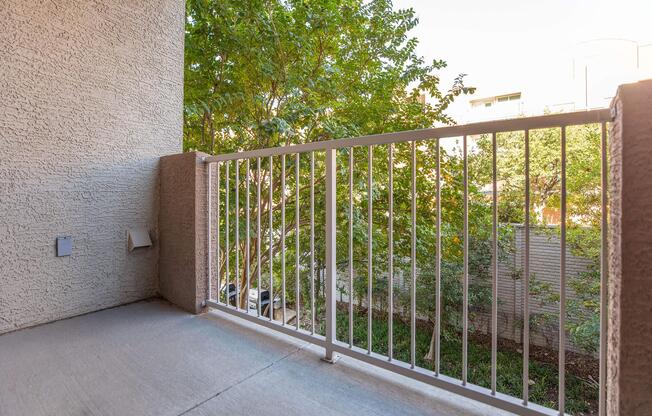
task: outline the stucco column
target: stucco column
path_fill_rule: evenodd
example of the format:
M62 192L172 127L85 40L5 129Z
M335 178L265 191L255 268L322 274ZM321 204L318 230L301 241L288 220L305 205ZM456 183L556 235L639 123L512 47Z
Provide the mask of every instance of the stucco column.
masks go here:
M207 184L206 167L202 160L206 153L192 152L161 157L161 168L159 230L160 235L159 292L161 296L178 306L192 313L201 313L205 308L201 305L207 296L207 203L206 188Z
M609 311L607 388L608 414L613 415L652 415L652 80L621 86L612 104L612 112L615 116L611 129L610 144L610 180Z

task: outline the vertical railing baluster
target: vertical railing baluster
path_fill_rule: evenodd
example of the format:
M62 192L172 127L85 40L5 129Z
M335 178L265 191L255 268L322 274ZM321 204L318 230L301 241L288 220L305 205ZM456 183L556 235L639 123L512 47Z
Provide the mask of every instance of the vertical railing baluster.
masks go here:
M216 161L216 229L216 266L217 284L216 283L217 300L218 304L220 302L221 278L220 255L221 242L220 237L220 170L220 163Z
M230 241L229 212L230 206L229 202L230 196L230 188L229 184L230 180L230 176L229 172L230 168L230 161L226 161L225 176L226 176L225 183L225 190L226 194L225 199L225 259L226 301L226 305L230 305L230 274L229 276L230 269L229 265L230 257L230 249L229 245Z
M372 265L373 243L373 216L373 163L373 146L369 146L368 149L368 260L367 258L368 263L367 267L368 287L367 295L368 299L368 307L367 311L368 317L368 354L371 354L372 348L372 333L373 311L373 300L372 296L373 284L373 269Z
M388 146L388 178L389 182L388 209L388 278L388 358L390 362L393 358L393 333L394 295L393 291L394 281L393 250L393 208L394 204L393 199L393 181L394 147L391 142Z
M212 163L206 163L207 181L207 236L207 265L208 295L207 294L208 300L212 299L212 225Z
M462 384L466 385L467 381L468 365L468 289L469 285L468 248L468 155L467 136L463 135L463 184L464 190L463 199L464 197L463 206L463 343L462 347L463 351L462 380Z
M332 346L336 338L336 228L336 201L337 197L336 193L337 189L336 180L336 149L326 149L326 199L325 216L326 262L326 344L325 348L326 352L325 361L334 362L335 358Z
M530 317L529 302L530 264L529 256L530 258L530 145L529 130L525 130L524 135L524 152L525 156L524 175L524 188L525 204L524 219L525 237L524 260L523 293L523 353L522 386L523 404L527 406L529 399L529 352L530 326L529 321Z
M311 151L310 158L310 269L310 297L311 319L311 334L315 334L315 286L314 282L315 278L314 273L314 266L315 258L314 254L315 248L315 226L314 219L315 203L314 170L315 166L314 151Z
M348 304L349 320L348 334L349 342L349 347L353 347L353 148L352 146L349 150L349 158L348 162L349 174L349 201L348 212L349 216L348 221L348 263L349 285L349 300Z
M270 322L274 320L274 311L273 274L273 163L272 156L269 156L269 281L269 304L268 309Z
M565 350L566 336L565 331L566 297L566 217L567 213L566 200L567 195L566 182L566 127L562 125L561 132L561 216L560 220L561 232L560 257L560 271L559 326L559 361L558 365L559 377L559 400L559 414L564 416L565 410Z
M246 205L245 209L246 221L246 235L245 246L246 258L245 262L246 282L247 286L246 291L245 305L244 306L246 312L249 313L249 307L250 281L250 175L250 159L246 159Z
M410 332L411 336L410 341L410 363L412 368L415 368L416 358L416 201L417 197L416 188L416 141L411 141L411 148L411 204L411 293L410 297L411 301L411 319Z
M261 196L261 158L257 157L257 190L256 188L257 195L257 232L256 245L257 257L256 261L257 277L257 291L258 295L257 304L257 316L260 317L261 313L261 296L262 292L261 281L261 271L262 267L261 260L261 241L262 237L261 230L261 209L262 205Z
M235 217L235 243L234 247L235 253L235 282L236 280L235 289L236 293L235 298L235 303L236 309L240 309L240 269L239 248L240 250L239 241L239 210L240 206L239 201L239 169L240 161L236 159L234 162L235 164L235 211L234 209Z
M286 183L286 156L284 153L281 157L281 277L282 281L281 288L282 292L281 296L282 300L282 325L285 325L286 321L286 246L285 248L286 241L286 223L285 219Z
M436 251L435 294L436 302L435 341L435 355L434 359L435 363L435 373L438 377L440 373L440 357L441 335L441 321L442 319L441 310L441 248L441 164L440 139L436 137L436 211Z
M496 394L497 366L497 346L498 330L497 325L498 291L498 200L497 177L497 147L496 132L492 133L492 305L491 324L492 328L491 355L491 391L494 396Z
M599 416L606 416L606 392L607 360L608 288L608 224L607 220L608 210L608 184L607 137L607 131L606 122L601 123L601 274L600 297L601 301L600 314L600 346L599 361L600 365L599 372Z
M298 152L295 156L295 178L296 182L295 203L295 313L296 329L300 329L300 272L299 268L300 264L299 260L300 244L299 236L300 226L300 182L299 178L300 168L299 170L300 162L300 155Z

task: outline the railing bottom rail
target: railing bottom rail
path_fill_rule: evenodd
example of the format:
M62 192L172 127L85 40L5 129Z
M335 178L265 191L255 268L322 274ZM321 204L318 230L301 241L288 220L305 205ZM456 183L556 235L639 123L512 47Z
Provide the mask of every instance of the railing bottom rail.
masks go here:
M290 326L245 312L230 305L220 303L215 300L206 300L206 306L231 315L310 343L342 355L350 357L383 369L424 383L497 408L520 415L529 416L550 416L560 414L556 410L535 404L530 402L525 406L522 400L512 396L498 392L494 393L490 389L470 383L462 384L462 380L457 379L441 374L437 375L432 371L418 367L412 368L410 364L394 360L390 361L387 356L372 352L337 341L330 343L323 336Z

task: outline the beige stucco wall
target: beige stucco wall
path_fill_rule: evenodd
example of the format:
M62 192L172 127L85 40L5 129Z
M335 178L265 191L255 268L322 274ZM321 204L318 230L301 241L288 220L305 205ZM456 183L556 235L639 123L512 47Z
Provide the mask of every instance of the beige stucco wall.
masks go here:
M159 156L181 152L182 128L183 46L184 0L51 0L47 1L3 0L0 4L0 333L145 298L158 293L158 248ZM126 228L148 226L154 238L154 248L131 253L127 251ZM55 237L68 234L74 238L72 257L55 258Z

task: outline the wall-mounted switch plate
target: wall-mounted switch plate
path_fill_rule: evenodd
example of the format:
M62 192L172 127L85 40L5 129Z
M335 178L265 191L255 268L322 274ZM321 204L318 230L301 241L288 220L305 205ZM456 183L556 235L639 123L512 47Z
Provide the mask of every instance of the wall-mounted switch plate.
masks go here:
M65 237L57 237L56 242L57 257L70 256L72 253L72 237L67 236Z

